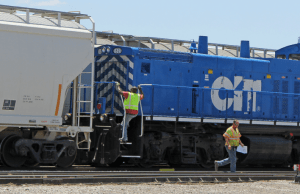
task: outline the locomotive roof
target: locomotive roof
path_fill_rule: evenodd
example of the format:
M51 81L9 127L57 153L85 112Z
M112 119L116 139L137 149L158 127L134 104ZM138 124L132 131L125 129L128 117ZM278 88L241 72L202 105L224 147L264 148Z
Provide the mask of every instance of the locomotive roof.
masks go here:
M284 47L280 49L275 52L276 56L279 55L284 55L288 56L290 54L300 54L300 43L296 44L295 44Z
M146 48L150 48L154 49L172 51L172 50L182 52L190 52L189 50L192 40L181 40L164 38L150 37L146 37L131 35L122 34L114 33L111 31L106 31L100 32L96 32L97 39L96 44L101 45L114 45L135 47ZM208 43L209 47L208 52L209 55L214 55L230 57L236 57L240 56L240 45L233 45L213 43ZM250 56L256 58L275 58L275 53L274 55L275 50L271 49L251 47L250 50L251 51Z

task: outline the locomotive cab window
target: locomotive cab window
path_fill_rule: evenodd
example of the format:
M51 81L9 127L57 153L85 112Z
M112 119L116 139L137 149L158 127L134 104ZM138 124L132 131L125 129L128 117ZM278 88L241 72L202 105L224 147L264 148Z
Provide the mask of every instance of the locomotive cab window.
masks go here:
M300 58L300 54L290 54L289 57L290 60L298 60L299 62Z
M150 63L142 63L141 68L141 73L149 74L150 72Z
M284 55L278 55L277 58L280 59L286 59L286 56Z

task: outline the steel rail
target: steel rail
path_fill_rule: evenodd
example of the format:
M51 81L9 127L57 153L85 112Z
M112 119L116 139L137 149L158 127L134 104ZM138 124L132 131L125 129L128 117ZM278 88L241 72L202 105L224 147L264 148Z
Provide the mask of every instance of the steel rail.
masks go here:
M100 175L107 174L195 174L200 175L198 174L213 175L236 174L244 175L247 174L263 175L268 174L296 174L296 172L294 171L238 171L234 173L230 173L229 171L120 171L117 170L113 171L99 171L95 170L91 171L57 171L37 170L32 171L30 170L14 170L10 171L0 171L0 176L6 175L9 174L16 174L14 175L21 174L40 174L44 175L49 174L68 174L66 175L75 174L90 174L88 175L97 174L102 174Z
M6 184L10 183L19 184L51 184L82 183L126 183L131 182L135 183L148 182L190 182L194 183L203 182L212 182L216 183L221 182L239 182L265 180L295 180L296 172L292 171L276 171L262 172L258 171L238 172L234 173L218 171L219 172L211 171L174 171L170 172L160 171L148 172L150 171L126 172L117 172L113 171L109 172L105 171L37 171L2 171L0 174L0 184Z

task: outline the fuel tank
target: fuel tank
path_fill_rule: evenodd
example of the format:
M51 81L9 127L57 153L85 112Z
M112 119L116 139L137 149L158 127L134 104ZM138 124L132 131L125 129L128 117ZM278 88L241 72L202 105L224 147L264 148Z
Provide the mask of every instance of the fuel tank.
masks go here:
M248 136L243 136L241 139L243 143L247 146L248 146L248 154L239 154L238 157L241 164L281 164L288 160L291 154L292 150L292 141L286 139L282 137L274 136L264 136L250 135L246 135Z

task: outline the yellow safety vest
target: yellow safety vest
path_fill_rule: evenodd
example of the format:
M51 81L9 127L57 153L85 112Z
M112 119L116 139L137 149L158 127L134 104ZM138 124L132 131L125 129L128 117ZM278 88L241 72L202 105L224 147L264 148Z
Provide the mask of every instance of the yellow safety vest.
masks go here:
M234 146L239 146L239 142L241 135L239 132L238 128L237 127L235 131L232 127L233 126L229 127L223 135L224 138L228 138L229 140L229 145ZM224 144L227 145L227 143Z
M138 110L138 104L140 100L140 94L139 94L128 92L128 98L124 100L125 109Z

